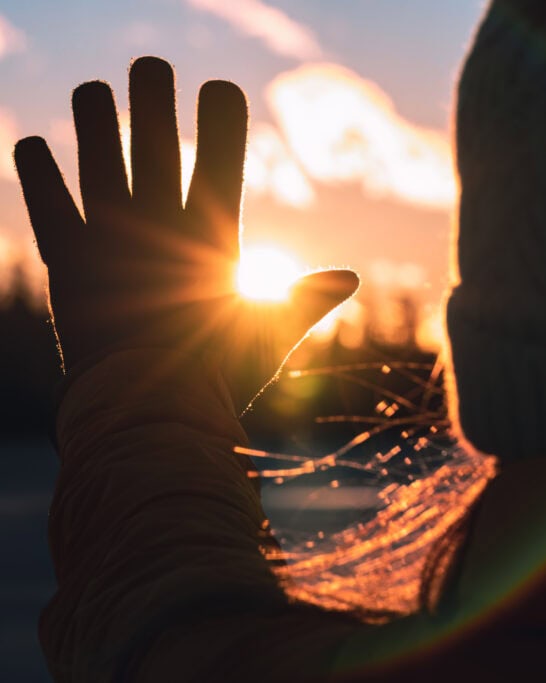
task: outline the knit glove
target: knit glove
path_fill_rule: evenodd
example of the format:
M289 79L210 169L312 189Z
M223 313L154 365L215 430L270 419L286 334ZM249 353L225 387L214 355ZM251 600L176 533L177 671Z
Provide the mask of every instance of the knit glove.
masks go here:
M73 92L73 110L78 143L80 186L86 220L82 219L44 140L35 136L21 140L15 148L15 159L31 221L43 261L48 267L50 304L66 369L111 349L153 347L179 350L181 354L220 369L233 393L238 409L242 410L277 371L284 358L316 322L355 291L359 280L351 271L326 271L304 277L293 287L289 300L281 304L251 305L234 294L234 271L239 253L240 206L248 115L244 93L232 83L219 81L206 82L199 95L196 163L186 204L182 205L180 156L175 103L174 73L169 63L151 56L136 60L130 71L131 143L132 187L130 191L122 153L116 108L110 86L98 81L83 84Z
M481 451L498 455L502 462L546 453L546 232L546 12L544 2L501 0L492 3L468 58L460 81L457 114L457 154L462 189L457 247L460 282L452 291L446 310L456 387L450 398L452 412L458 415L461 429L468 440Z

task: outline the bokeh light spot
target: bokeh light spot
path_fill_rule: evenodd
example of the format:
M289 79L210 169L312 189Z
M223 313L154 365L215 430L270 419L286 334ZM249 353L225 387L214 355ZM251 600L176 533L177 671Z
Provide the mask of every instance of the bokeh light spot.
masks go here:
M302 273L302 269L293 257L275 246L264 245L250 247L243 250L241 256L237 276L237 288L240 294L246 298L257 300L281 301L287 297L291 286Z

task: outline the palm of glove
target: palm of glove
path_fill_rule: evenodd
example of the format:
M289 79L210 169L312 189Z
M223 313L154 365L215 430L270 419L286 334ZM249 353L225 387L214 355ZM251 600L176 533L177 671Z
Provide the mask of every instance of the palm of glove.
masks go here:
M262 305L246 303L233 292L234 273L239 251L239 218L248 115L244 95L235 84L215 80L204 85L199 96L196 163L186 204L182 207L180 151L176 119L174 77L171 67L158 58L146 57L135 61L130 71L132 193L129 188L122 152L116 109L110 88L102 82L87 83L74 90L73 107L78 143L80 185L86 220L82 219L43 138L28 138L19 142L15 151L16 163L41 256L48 267L50 302L66 368L70 368L85 358L115 348L153 347L174 349L218 364L235 393L239 407L244 407L277 370L282 361L313 324L355 291L359 280L351 271L328 271L307 276L297 283L287 303Z

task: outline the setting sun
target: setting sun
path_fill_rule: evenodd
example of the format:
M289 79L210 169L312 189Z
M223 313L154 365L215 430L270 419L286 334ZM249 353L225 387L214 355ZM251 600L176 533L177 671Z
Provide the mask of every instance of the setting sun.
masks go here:
M243 249L237 274L237 288L240 294L246 298L260 300L280 301L287 297L290 287L302 273L302 269L294 258L289 254L274 246L265 245L251 247Z

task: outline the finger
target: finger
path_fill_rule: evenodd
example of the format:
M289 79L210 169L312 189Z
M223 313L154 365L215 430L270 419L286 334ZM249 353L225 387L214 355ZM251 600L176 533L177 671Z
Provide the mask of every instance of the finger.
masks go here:
M199 232L199 238L230 256L237 257L239 246L239 215L241 198L248 116L246 100L242 91L233 83L222 81L210 81L200 89L197 125L198 129L196 163L188 196L187 209L194 218L191 222Z
M122 151L116 107L111 89L105 82L93 81L79 86L73 93L72 103L78 143L78 151L81 194L87 221L100 220L108 216L107 212L129 203L130 197Z
M71 247L81 236L83 222L76 206L66 186L60 171L44 139L37 137L29 137L19 141L16 145L14 152L15 161L30 219L36 238L38 247L42 260L48 265L71 251Z
M327 314L356 292L360 282L358 276L352 270L328 270L310 274L297 281L290 292L290 301L288 305L290 322L289 328L294 338L290 343L294 345L317 323Z
M172 67L166 61L153 57L144 57L135 61L130 72L131 149L132 167L133 199L147 214L168 219L181 209L182 204L181 191L181 164L176 112L174 75Z

